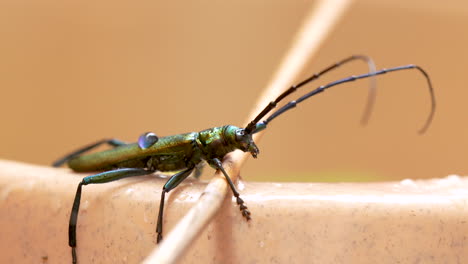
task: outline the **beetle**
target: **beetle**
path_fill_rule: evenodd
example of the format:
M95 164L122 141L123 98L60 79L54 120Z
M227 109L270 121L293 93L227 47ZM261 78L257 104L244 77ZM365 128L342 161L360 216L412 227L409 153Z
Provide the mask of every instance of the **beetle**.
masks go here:
M194 172L197 166L205 161L213 168L221 171L225 177L232 191L243 217L247 220L251 220L251 214L229 176L223 167L221 161L226 154L238 149L250 153L255 159L260 152L251 136L265 129L272 120L309 98L322 92L329 88L345 83L389 73L403 70L416 69L425 77L428 85L431 101L431 110L425 124L418 132L424 133L432 121L435 111L435 97L431 81L427 73L420 67L416 65L408 65L385 69L376 71L373 61L368 56L356 55L344 59L311 76L303 81L290 87L267 105L245 128L229 125L211 128L202 131L168 136L160 138L153 133L149 132L142 134L136 143L129 144L116 139L105 139L79 149L54 162L53 166L57 167L67 163L72 170L79 172L102 171L100 173L85 177L78 185L71 212L69 224L69 245L72 250L72 262L77 263L76 249L77 245L76 230L82 190L83 185L105 183L114 181L124 178L151 174L157 171L179 171L170 177L162 189L156 229L158 243L162 240L163 226L163 218L165 195L173 189ZM262 121L260 121L278 105L284 98L328 72L335 69L344 64L356 60L365 60L369 67L369 72L361 75L355 75L335 81L319 87L284 105ZM367 117L375 97L374 84L369 95L368 104L364 116ZM89 154L85 153L103 144L110 145L111 149Z

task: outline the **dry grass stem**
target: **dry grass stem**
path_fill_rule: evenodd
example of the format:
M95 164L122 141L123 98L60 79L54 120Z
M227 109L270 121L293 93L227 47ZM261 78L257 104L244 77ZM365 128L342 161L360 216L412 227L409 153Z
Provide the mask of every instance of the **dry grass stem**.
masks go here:
M252 120L269 102L283 90L291 85L304 66L318 50L320 46L349 6L351 2L350 0L321 0L314 3L306 16L302 27L298 32L291 46L270 83L262 94L246 120L246 124ZM217 171L213 179L206 188L197 204L193 207L165 238L161 244L147 257L144 263L175 263L184 253L195 238L211 220L220 207L228 191L228 185L221 172ZM234 182L237 178L238 172L247 155L237 151L228 155L222 163ZM253 139L259 140L261 133L257 133Z

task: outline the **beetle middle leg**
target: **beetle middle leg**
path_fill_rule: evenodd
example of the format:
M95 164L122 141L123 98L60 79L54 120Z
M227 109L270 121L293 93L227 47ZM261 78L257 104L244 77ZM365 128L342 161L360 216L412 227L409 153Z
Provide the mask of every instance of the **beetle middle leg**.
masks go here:
M162 240L163 224L163 214L164 208L165 194L167 193L176 187L191 174L195 167L196 166L192 166L171 176L170 178L163 187L163 189L161 195L160 205L158 214L158 218L156 230L157 234L157 243L158 243Z
M247 207L244 203L243 199L240 198L240 194L239 193L236 189L232 181L225 170L224 169L221 162L218 158L213 158L209 163L221 171L224 175L232 191L235 198L236 198L236 202L239 206L239 208L246 220L250 220L251 218L251 214Z
M115 181L120 179L129 177L147 175L152 173L155 171L142 169L134 168L123 168L104 172L86 177L79 183L77 189L70 217L69 228L69 245L72 249L72 255L73 263L76 264L77 263L76 250L77 241L76 240L76 227L77 223L81 197L82 187L84 185L105 183Z

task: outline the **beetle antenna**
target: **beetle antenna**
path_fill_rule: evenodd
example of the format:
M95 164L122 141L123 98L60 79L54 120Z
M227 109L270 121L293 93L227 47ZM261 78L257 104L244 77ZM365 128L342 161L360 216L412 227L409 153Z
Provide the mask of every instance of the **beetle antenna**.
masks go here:
M374 62L370 57L363 55L355 55L344 59L326 68L319 72L314 74L308 78L301 82L297 84L292 86L287 90L280 95L273 101L272 101L246 126L245 130L247 134L255 132L257 123L267 114L277 106L277 104L290 94L295 92L299 88L317 79L324 74L341 66L346 63L356 60L363 60L368 64L369 72L372 73L376 71L376 67ZM376 95L376 82L375 78L371 78L370 82L370 86L368 98L367 102L361 122L362 124L366 124L370 116L374 103Z
M361 79L369 78L370 77L385 74L385 73L411 69L416 69L423 74L427 81L431 99L431 110L427 119L425 123L422 127L418 132L422 134L427 130L433 119L434 114L436 105L434 92L432 84L428 74L420 67L416 65L406 65L387 69L383 69L378 71L364 74L360 75L352 76L338 80L323 86L321 86L310 92L300 97L296 100L288 103L279 109L270 116L265 120L260 123L256 124L256 128L260 128L262 129L266 128L266 125L278 116L289 110L293 108L298 104L307 99L313 96L322 92L327 89L337 85ZM254 133L258 131L253 131Z

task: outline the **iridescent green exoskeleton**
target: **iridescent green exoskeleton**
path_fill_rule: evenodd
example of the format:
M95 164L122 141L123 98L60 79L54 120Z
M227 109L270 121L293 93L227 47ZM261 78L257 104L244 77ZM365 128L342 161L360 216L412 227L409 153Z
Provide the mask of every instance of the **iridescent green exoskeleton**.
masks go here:
M278 116L291 109L301 102L334 86L344 83L375 76L390 72L411 69L415 69L422 73L428 82L431 100L431 110L426 122L419 132L422 133L429 127L435 111L435 98L431 82L426 72L421 68L415 65L408 65L376 71L373 61L365 56L351 56L322 70L296 85L292 86L271 102L244 128L228 125L208 129L198 132L187 133L159 138L154 133L144 133L136 143L128 144L115 139L105 139L80 149L55 162L53 166L59 166L65 163L73 170L79 172L99 171L103 172L83 178L78 186L70 217L69 228L69 245L72 249L72 262L77 263L76 250L77 243L76 234L76 229L82 189L83 185L104 183L118 180L124 178L151 174L157 171L177 171L165 184L162 190L156 230L157 234L157 242L161 242L163 230L163 215L165 195L176 187L194 171L197 165L205 161L213 168L221 171L227 180L242 214L247 220L251 219L250 213L232 181L224 169L221 162L226 154L238 149L250 153L255 159L260 151L253 140L252 135L266 128L269 122ZM286 104L262 121L264 117L274 109L279 102L299 88L318 78L325 73L353 60L363 60L367 62L370 72L364 74L349 77L321 86ZM371 86L368 102L364 116L366 120L372 106L375 95L374 85ZM109 144L112 148L105 151L82 155L102 144Z

